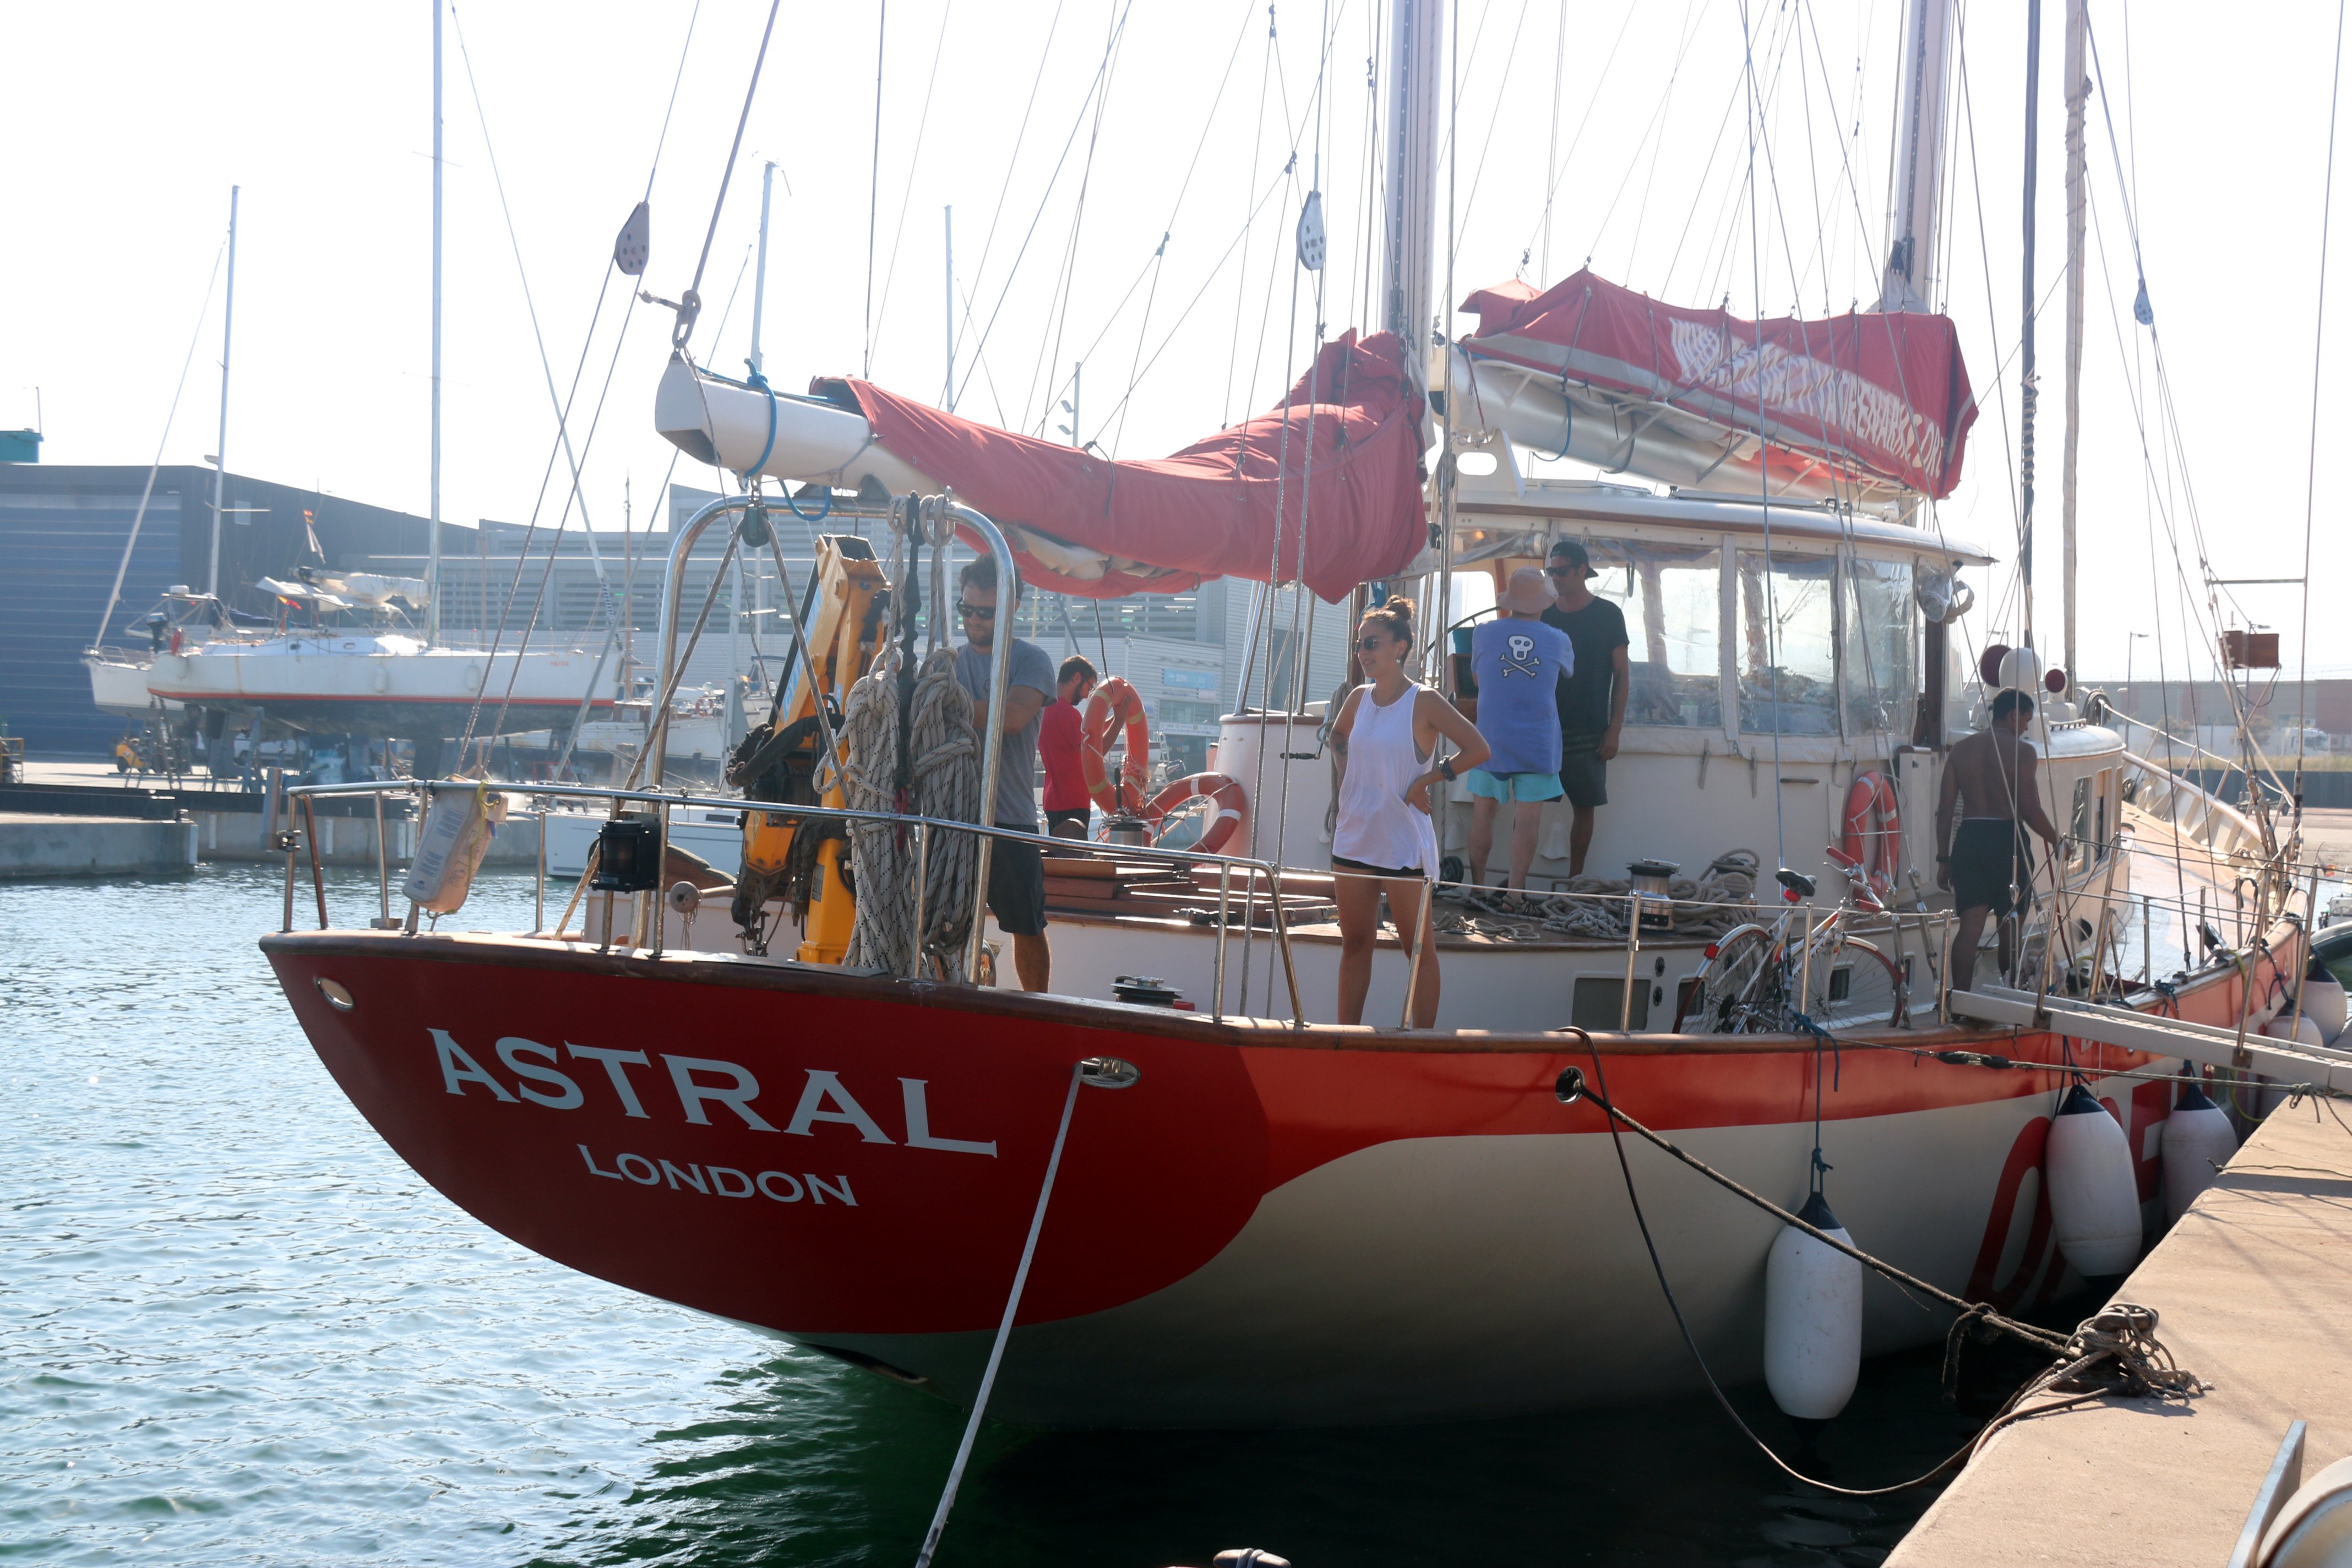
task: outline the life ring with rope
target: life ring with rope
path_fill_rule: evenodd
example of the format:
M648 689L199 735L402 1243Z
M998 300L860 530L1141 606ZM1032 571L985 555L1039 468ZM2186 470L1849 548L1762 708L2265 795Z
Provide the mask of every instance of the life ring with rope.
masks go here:
M1114 675L1101 681L1088 700L1083 718L1080 757L1085 785L1092 801L1108 816L1139 815L1144 804L1143 788L1149 771L1150 731L1139 693L1127 679ZM1116 788L1108 775L1107 755L1112 733L1124 726L1125 754Z
M1203 797L1211 802L1214 812L1191 849L1201 854L1218 854L1236 835L1247 819L1247 797L1244 787L1235 780L1216 773L1200 773L1175 780L1160 790L1144 805L1141 813L1157 840L1162 823L1188 801Z
M1898 866L1901 826L1896 792L1887 774L1874 769L1855 775L1844 804L1842 851L1849 858L1865 868L1870 886L1882 895L1892 892Z

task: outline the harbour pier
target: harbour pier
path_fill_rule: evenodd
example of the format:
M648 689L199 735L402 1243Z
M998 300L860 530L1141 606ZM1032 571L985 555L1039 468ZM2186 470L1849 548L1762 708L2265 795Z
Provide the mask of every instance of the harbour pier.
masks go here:
M2136 1568L2222 1568L2291 1422L2307 1421L2305 1479L2352 1449L2352 1135L2332 1104L2308 1100L2274 1110L2117 1291L2117 1299L2156 1309L2158 1339L2205 1384L2205 1393L2182 1404L2114 1398L2012 1424L1997 1433L1887 1558L1887 1568L1994 1568L2006 1563L2132 1564Z

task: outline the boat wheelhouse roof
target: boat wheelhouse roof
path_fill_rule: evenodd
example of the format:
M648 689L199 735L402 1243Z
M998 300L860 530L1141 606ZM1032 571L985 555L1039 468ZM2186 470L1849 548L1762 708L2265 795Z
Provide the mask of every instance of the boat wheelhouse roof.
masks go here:
M1466 544L1473 559L1510 552L1529 535L1559 531L1580 525L1651 526L1763 537L1768 528L1776 541L1857 545L1876 552L1934 555L1958 565L1989 565L1996 558L1972 543L1942 533L1819 504L1765 505L1754 500L1687 492L1658 493L1645 487L1591 480L1515 479L1500 468L1494 476L1465 477L1456 494L1457 552Z

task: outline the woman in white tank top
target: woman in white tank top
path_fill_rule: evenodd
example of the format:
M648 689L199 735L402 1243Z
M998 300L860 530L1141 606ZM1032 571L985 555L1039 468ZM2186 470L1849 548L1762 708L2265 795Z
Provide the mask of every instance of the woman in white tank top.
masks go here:
M1333 851L1335 890L1343 945L1338 984L1338 1021L1348 1026L1361 1023L1378 931L1379 903L1384 892L1401 936L1418 924L1418 983L1412 983L1413 1028L1431 1027L1438 1010L1440 987L1431 903L1438 873L1438 847L1431 810L1431 789L1486 760L1491 749L1471 722L1434 690L1412 681L1406 668L1414 641L1411 601L1394 597L1366 614L1358 629L1357 652L1370 682L1347 696L1332 731L1340 770ZM1435 756L1441 738L1458 749L1448 758Z

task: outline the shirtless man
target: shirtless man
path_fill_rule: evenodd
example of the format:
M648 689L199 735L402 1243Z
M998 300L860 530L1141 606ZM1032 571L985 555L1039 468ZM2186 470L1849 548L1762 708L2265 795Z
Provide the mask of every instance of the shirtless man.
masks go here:
M2030 887L2032 872L2031 851L2021 828L2029 827L2047 843L2054 862L2061 840L2040 802L2037 753L2022 736L2035 710L2032 698L2023 690L2003 689L1992 700L1989 727L1955 743L1947 762L1937 816L1937 842L1948 851L1938 855L1937 886L1954 892L1958 919L1950 960L1950 984L1955 990L1970 989L1983 927L1989 917L2007 917L2018 906L2012 890ZM2011 934L2005 923L1999 931L1999 963L2005 976L2012 965ZM1965 805L1956 838L1952 830L1956 806Z

